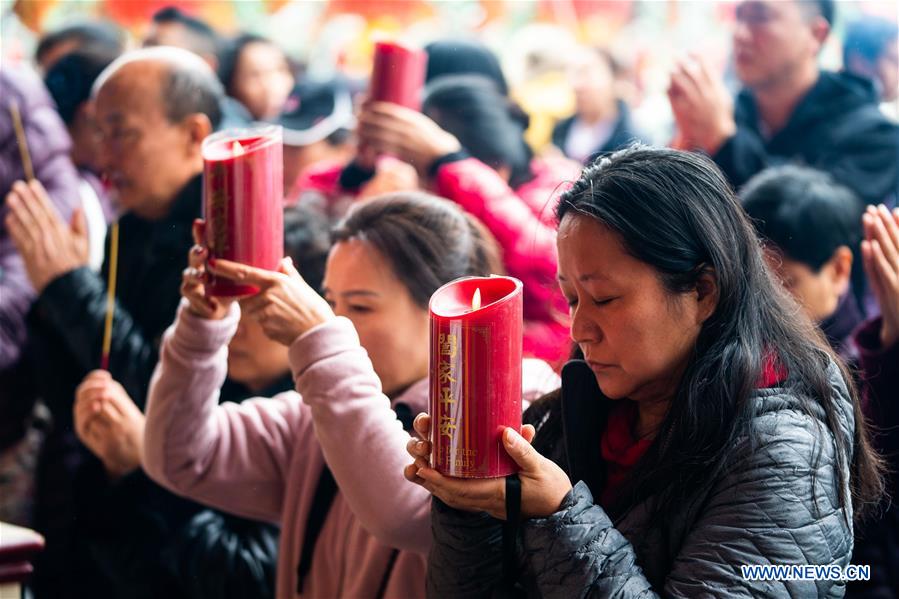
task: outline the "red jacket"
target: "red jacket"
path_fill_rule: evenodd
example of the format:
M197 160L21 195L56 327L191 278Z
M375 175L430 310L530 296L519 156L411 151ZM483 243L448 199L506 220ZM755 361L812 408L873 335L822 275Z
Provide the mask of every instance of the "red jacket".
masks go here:
M569 353L571 344L567 319L568 308L556 281L558 261L556 243L555 207L560 193L579 176L580 167L577 163L558 159L552 160L534 159L531 165L535 178L513 190L495 170L472 157L441 166L432 183L433 190L439 195L450 199L483 222L497 240L503 251L504 263L508 274L524 282L524 315L525 321L524 354L544 359L557 366Z
M558 367L569 354L571 344L567 319L568 308L556 282L557 266L555 207L559 195L580 173L580 165L566 159L533 159L531 168L535 176L532 180L514 189L493 169L474 157L443 164L430 184L433 192L452 201L482 221L494 236L502 249L505 267L508 274L524 282L524 351L526 356L541 358ZM327 197L327 205L340 204L350 191L339 187L339 167L330 164L312 168L303 175L309 186L301 196L305 202L306 192ZM326 211L334 213L330 206Z

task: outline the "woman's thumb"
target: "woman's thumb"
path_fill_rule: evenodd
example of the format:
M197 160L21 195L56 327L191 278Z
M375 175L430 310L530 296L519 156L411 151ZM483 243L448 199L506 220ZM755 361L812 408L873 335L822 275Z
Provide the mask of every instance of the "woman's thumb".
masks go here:
M295 267L293 261L291 257L287 256L280 261L278 270L282 273L287 275L291 277L297 276L301 276Z
M541 457L529 442L511 427L507 427L503 434L503 443L507 452L512 459L525 471L535 469Z

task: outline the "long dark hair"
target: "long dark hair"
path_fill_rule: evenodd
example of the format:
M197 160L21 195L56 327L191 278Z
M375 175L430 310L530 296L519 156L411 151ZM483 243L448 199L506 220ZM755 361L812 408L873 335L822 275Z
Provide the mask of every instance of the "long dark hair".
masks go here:
M423 192L401 192L386 194L355 205L331 234L334 243L351 239L360 239L368 242L387 259L394 273L409 291L417 306L427 308L430 297L440 286L454 279L465 276L486 276L490 274L502 274L502 262L497 242L482 223L447 200Z
M859 518L880 496L883 488L880 460L871 449L851 377L811 322L799 315L798 307L767 270L759 241L746 214L721 172L707 157L693 153L634 146L588 166L573 187L562 196L556 212L559 220L573 212L593 218L619 235L628 253L653 267L668 290L675 295L695 289L701 277L710 273L717 280L718 304L702 327L693 354L654 442L637 467L626 491L619 495L619 505L653 497L652 525L660 526L674 516L687 498L722 472L733 459L737 438L759 439L753 427L751 398L769 356L788 377L783 384L797 397L803 410L813 417L823 409L827 426L833 435L838 463L846 465L851 460L849 481L838 466L840 504ZM828 379L832 362L838 365L852 401L855 415L853 447L848 447L840 428L841 394Z
M442 76L437 78L426 87L423 111L436 121L440 127L454 135L469 154L495 169L505 166L510 169L509 186L515 188L535 178L530 166L533 153L524 138L524 133L529 124L529 117L517 104L502 94L492 80L480 75L469 74Z

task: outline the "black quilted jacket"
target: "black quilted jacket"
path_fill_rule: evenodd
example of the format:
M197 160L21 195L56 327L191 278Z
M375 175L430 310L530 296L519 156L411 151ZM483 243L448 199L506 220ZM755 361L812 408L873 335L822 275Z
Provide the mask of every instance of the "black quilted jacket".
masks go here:
M737 459L718 479L712 479L685 502L681 513L661 531L649 528L646 501L629 507L614 521L593 499L602 489L604 468L599 450L609 400L603 400L592 373L583 362L572 361L564 368L561 397L534 407L525 417L539 427L534 446L565 469L575 485L558 512L547 518L524 521L518 541L518 581L515 593L531 597L773 597L843 597L845 583L824 581L750 582L742 578L740 565L781 564L848 565L853 546L852 512L839 507L837 469L848 472L851 455L838 456L822 410L813 418L802 412L795 397L778 387L756 391L754 417L760 441L752 451L747 440L738 441ZM433 546L429 561L427 588L429 597L493 597L508 594L510 589L502 584L502 522L488 516L457 511L434 499L432 510ZM851 401L839 371L832 365L830 377L839 394L839 423L846 447L853 447L854 416ZM813 483L812 468L817 450L821 451Z

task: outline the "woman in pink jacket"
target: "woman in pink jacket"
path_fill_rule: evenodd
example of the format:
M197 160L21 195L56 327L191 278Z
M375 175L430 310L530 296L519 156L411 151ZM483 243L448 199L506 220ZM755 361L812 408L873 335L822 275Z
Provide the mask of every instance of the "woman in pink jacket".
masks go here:
M428 392L428 297L442 284L461 275L485 275L497 269L495 246L481 225L444 200L422 194L385 196L356 206L337 230L324 277L324 299L306 284L288 258L275 273L217 260L210 271L259 286L261 292L236 304L203 296L204 248L193 248L182 288L184 297L175 324L167 331L148 400L143 463L152 478L176 492L236 514L282 524L277 583L277 597L423 597L426 554L430 546L429 497L425 490L403 483L402 469L411 415L426 409ZM297 391L220 406L216 398L226 375L227 345L242 318L259 324L267 337L285 346ZM545 362L526 361L523 386L528 401L557 386L558 379Z

